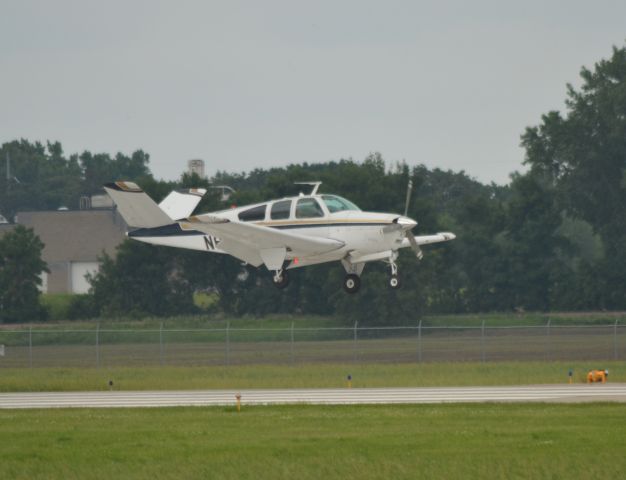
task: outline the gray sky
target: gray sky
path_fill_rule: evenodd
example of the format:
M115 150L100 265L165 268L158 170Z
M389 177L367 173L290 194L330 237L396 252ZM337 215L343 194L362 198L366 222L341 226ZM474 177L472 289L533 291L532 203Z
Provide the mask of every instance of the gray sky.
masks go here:
M482 181L507 182L509 173L522 168L523 153L518 140L526 125L537 124L542 113L563 107L567 81L577 85L580 67L610 56L612 45L622 46L626 37L626 1L473 1L445 2L389 1L175 1L0 1L0 142L20 138L61 141L67 154L87 150L112 153L142 148L151 154L151 167L157 178L178 178L189 158L204 158L209 175L217 170L238 171L303 162L321 162L351 157L361 161L369 152L380 151L385 159L465 171Z

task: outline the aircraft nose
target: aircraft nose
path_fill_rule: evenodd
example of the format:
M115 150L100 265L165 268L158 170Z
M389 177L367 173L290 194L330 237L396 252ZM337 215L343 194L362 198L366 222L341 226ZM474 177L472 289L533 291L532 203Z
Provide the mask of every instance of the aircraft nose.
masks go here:
M401 216L396 219L395 222L396 223L406 230L409 230L413 228L417 225L416 221L407 217Z

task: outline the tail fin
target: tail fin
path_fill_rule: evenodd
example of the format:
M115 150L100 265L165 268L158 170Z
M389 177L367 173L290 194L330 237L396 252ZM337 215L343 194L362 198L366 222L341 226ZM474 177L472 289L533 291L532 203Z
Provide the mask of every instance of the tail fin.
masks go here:
M187 189L173 190L158 206L173 220L178 220L186 218L190 216L206 192L206 189L199 188Z
M119 181L114 183L109 183L104 186L105 190L117 205L119 212L129 226L145 228L151 228L171 224L172 220L139 186L131 182Z

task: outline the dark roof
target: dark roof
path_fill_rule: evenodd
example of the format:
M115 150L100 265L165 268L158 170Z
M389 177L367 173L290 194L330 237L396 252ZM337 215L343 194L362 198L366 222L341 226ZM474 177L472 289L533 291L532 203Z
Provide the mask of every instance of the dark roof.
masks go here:
M45 245L43 253L43 260L47 262L78 261L95 261L104 250L110 255L115 254L115 249L125 238L126 225L115 209L108 210L49 211L19 212L16 217L17 223L33 229Z

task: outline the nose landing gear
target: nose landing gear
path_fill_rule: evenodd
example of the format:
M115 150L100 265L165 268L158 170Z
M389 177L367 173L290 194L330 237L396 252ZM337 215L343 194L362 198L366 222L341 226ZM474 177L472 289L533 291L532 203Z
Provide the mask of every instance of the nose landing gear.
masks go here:
M400 288L401 284L399 279L397 275L391 275L388 283L391 289L396 289Z
M389 258L389 263L391 270L391 275L388 282L389 287L393 289L397 289L400 288L401 284L398 275L398 268L394 257Z

